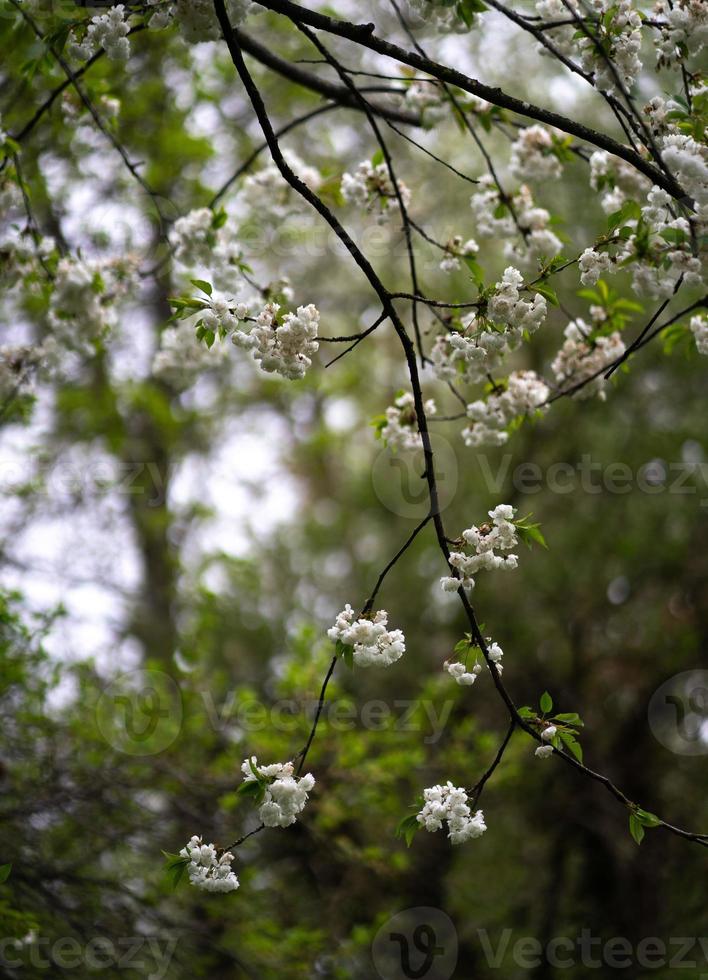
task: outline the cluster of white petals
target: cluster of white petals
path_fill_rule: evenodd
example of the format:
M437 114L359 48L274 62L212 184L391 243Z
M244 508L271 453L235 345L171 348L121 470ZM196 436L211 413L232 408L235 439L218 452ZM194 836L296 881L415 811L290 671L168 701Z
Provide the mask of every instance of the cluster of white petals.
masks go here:
M708 6L704 0L658 0L654 10L654 17L662 22L660 38L657 44L657 55L660 64L675 66L683 60L685 50L689 56L697 55L708 43Z
M603 274L610 271L612 267L612 263L609 255L605 252L599 252L592 248L586 248L579 259L580 280L583 285L595 285Z
M78 349L87 347L91 342L104 337L117 321L116 300L127 292L134 283L136 270L134 261L128 256L124 259L90 260L66 256L59 259L52 284L53 288L50 302L49 323L55 336L63 343Z
M477 661L469 671L465 663L444 661L444 670L461 686L472 686L483 669L482 664ZM493 641L488 637L486 641L489 660L494 663L499 674L503 673L503 666L501 662L503 655L503 651L499 644Z
M546 299L539 293L534 293L532 301L521 300L519 292L524 282L522 274L511 265L504 271L501 281L496 284L495 291L488 301L487 317L495 323L507 325L511 330L519 335L526 331L530 334L534 333L545 319L547 312Z
M511 149L510 172L517 180L543 181L561 178L562 168L560 161L553 151L554 147L552 136L546 128L540 125L532 125L521 130Z
M504 254L507 259L525 268L532 268L541 259L550 260L562 251L563 244L559 237L549 227L551 216L549 211L536 205L529 187L523 183L512 200L517 224L523 236L519 241L518 236L504 244Z
M505 444L509 437L508 428L510 424L520 417L537 411L547 400L550 390L543 380L533 371L517 371L511 373L505 383L501 383L486 399L479 399L467 406L467 415L471 421L470 425L463 430L462 435L467 446L499 446Z
M378 218L383 221L398 209L398 196L387 166L385 162L374 165L366 159L360 163L354 173L346 172L341 177L341 192L344 200L348 203L371 210L378 209ZM411 199L411 192L406 184L399 180L397 184L397 189L404 207L408 207Z
M708 355L708 315L703 314L692 317L689 325L695 341L698 352L704 355Z
M271 162L243 180L243 197L252 211L261 219L265 217L281 218L287 213L302 205L302 198L285 179L276 164ZM317 168L304 162L296 153L290 150L285 150L283 156L288 166L305 185L315 192L321 187L323 180L322 174Z
M459 577L451 576L441 578L441 585L444 591L456 591L461 584L465 590L471 590L475 585L474 577L479 571L501 569L510 570L518 567L518 556L514 554L502 555L496 552L510 552L518 543L517 529L513 521L516 511L511 505L499 505L488 513L493 523L487 523L467 529L462 533L461 540L471 552L455 551L450 553L450 565L459 571Z
M663 142L661 153L663 159L684 189L699 205L704 206L708 205L708 147L704 144L699 143L691 136L677 133L666 136Z
M405 651L405 637L400 629L388 630L388 613L384 610L380 610L371 618L363 617L355 620L355 613L351 605L347 604L342 612L338 614L334 626L328 630L328 636L331 640L353 647L353 659L356 666L362 667L379 666L383 667L390 666L401 658Z
M461 259L474 256L478 253L479 249L477 242L473 239L464 241L462 237L458 235L450 239L445 245L445 253L443 258L440 263L440 270L447 272L458 271L461 267Z
M424 806L416 817L418 821L428 832L434 832L443 828L443 824L447 823L449 838L452 844L458 844L480 837L487 829L484 820L483 811L479 810L472 816L468 802L468 796L464 788L456 787L449 781L444 785L436 785L424 790Z
M296 822L297 817L303 810L308 800L308 795L315 785L314 776L309 773L299 778L294 773L294 766L292 762L271 764L266 766L258 766L257 759L254 755L242 763L241 769L244 776L244 782L261 781L267 781L264 797L258 811L261 822L267 827L287 827Z
M91 19L83 39L79 44L75 41L69 43L68 48L70 54L79 59L85 61L91 58L99 49L103 48L108 58L114 61L127 61L130 54L130 43L127 36L130 30L128 19L129 15L123 4L118 4L109 9L106 13L97 15Z
M407 85L403 99L404 106L411 111L420 113L422 124L427 128L433 127L448 115L447 99L440 84L432 79L416 79Z
M605 151L598 150L592 153L590 160L590 183L592 188L600 193L600 204L607 215L618 211L627 199L638 200L643 199L651 187L650 182L632 166L623 160L612 156Z
M633 6L633 0L594 0L592 6L602 19L589 32L592 36L580 38L577 43L581 53L581 64L585 71L594 73L596 87L605 92L614 93L620 91L620 84L630 90L643 66L640 59L642 18Z
M239 888L239 881L232 869L233 856L229 851L225 852L219 857L213 844L204 844L201 837L193 836L188 843L180 852L180 857L190 860L187 868L190 884L202 890L221 893L234 891Z
M172 22L176 23L184 39L190 43L218 40L220 33L220 28L212 0L148 0L148 6L154 8L148 25L153 29L161 29L169 26ZM226 0L225 5L230 22L234 26L241 24L249 13L258 7L250 0Z
M625 346L620 334L616 331L607 336L600 336L590 341L591 329L581 318L568 324L564 332L566 340L553 361L551 367L559 388L566 388L593 378L576 392L576 398L583 399L596 395L603 401L606 397L602 369L607 367L624 354Z
M552 745L543 745L536 748L535 752L535 756L542 759L550 757L553 753L554 750Z
M408 0L411 8L416 13L427 23L433 23L440 32L447 33L451 32L462 33L469 31L470 27L459 14L455 3L450 0Z
M403 392L396 397L394 404L386 409L385 416L385 422L380 429L380 436L389 448L393 450L414 450L422 447L422 441L418 428L418 422L413 394L409 392ZM436 414L436 405L434 400L430 399L424 402L424 409L427 417Z
M253 357L264 371L271 373L275 372L291 380L301 379L311 365L313 356L320 347L317 340L320 314L313 304L298 307L295 313L290 312L279 317L280 306L276 303L268 303L257 316L250 331L235 330L230 339L234 345L251 351ZM237 312L242 312L242 308L238 308Z

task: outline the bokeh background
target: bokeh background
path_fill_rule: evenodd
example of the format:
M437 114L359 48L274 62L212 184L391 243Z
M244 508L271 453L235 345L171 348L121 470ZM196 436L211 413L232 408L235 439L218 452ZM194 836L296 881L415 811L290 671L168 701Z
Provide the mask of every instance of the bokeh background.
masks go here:
M258 373L236 350L183 391L151 377L150 364L179 276L168 263L124 309L112 343L8 407L0 431L2 499L0 677L0 860L14 865L0 892L0 935L19 940L0 969L6 977L94 976L84 952L96 938L123 950L137 936L140 963L104 966L104 975L127 977L369 978L376 975L370 949L379 930L400 911L431 906L450 916L460 949L456 978L586 977L588 966L524 968L511 950L517 938L611 937L700 937L705 931L705 852L662 831L650 831L639 848L628 834L627 813L605 791L555 760L539 762L527 737L517 734L482 799L489 832L457 849L439 835L418 834L409 849L393 832L422 787L448 778L471 787L487 767L506 729L506 714L486 673L472 689L455 687L441 668L465 629L458 602L438 589L443 569L431 528L422 533L385 582L379 601L408 639L405 659L382 673L337 671L329 692L338 714L326 713L308 762L318 781L302 820L288 830L260 833L237 851L241 890L225 897L169 886L160 851L176 852L194 832L223 846L255 826L254 813L235 796L243 757L284 761L302 746L331 649L325 631L346 601L357 607L422 515L419 459L385 450L369 424L407 383L398 343L387 325L330 369L323 365L339 349L327 344L305 381L293 384ZM705 366L688 340L666 348L657 340L608 386L607 400L562 401L496 451L466 450L456 423L435 423L447 524L453 534L481 520L489 507L508 501L541 522L550 550L523 551L517 573L481 576L473 598L488 632L505 649L505 681L517 704L534 704L547 688L559 709L583 715L585 760L649 810L689 830L708 830L701 697L688 707L690 739L677 730L658 740L649 720L651 697L670 677L705 666L708 616L708 479ZM127 71L98 61L84 80L93 100L120 99L111 127L175 216L204 204L261 138L225 51L215 44L188 47L169 32L136 34ZM22 147L22 160L40 226L90 255L134 249L160 258L155 213L69 91ZM281 219L263 216L247 239L253 269L290 277L298 302L317 302L325 335L354 334L377 315L368 287L302 208ZM464 39L420 34L438 53L492 84L614 131L599 102L535 52L531 42L494 15ZM468 187L390 132L402 177L413 187L413 215L440 238L473 235ZM31 74L22 67L39 54L29 30L8 14L0 20L0 110L6 130L17 130L62 76L55 68ZM362 116L339 109L288 135L285 144L333 180L375 151ZM574 162L560 184L538 190L539 201L561 217L569 255L605 226L588 191L586 164ZM342 210L388 282L406 282L399 230ZM47 330L42 301L3 282L2 342L16 342ZM251 63L274 120L281 124L316 105L318 97ZM469 139L452 122L419 135L422 142L474 177L484 165ZM568 319L555 307L517 362L546 374ZM467 275L439 273L437 255L421 245L418 256L427 290L462 301L470 294ZM313 54L276 16L260 15L248 29L290 60ZM386 3L336 4L397 37L396 21ZM618 970L626 976L699 977L708 967L699 951L692 966ZM79 943L80 961L71 968L34 961L68 936ZM560 286L566 307L577 316L584 310L571 269ZM479 254L491 280L506 264L497 242ZM426 374L424 390L448 412L457 408L447 390ZM495 948L509 929L513 939L496 967L490 964L479 930ZM495 132L485 136L506 174L509 140ZM239 184L223 203L239 215ZM350 66L360 53L334 45Z

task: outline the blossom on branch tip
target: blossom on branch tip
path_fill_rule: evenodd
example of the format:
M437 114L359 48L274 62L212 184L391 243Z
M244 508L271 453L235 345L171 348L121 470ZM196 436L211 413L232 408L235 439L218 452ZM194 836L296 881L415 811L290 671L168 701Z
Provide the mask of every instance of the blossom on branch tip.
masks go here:
M468 795L464 788L456 787L449 781L444 785L438 785L425 789L423 795L424 805L417 816L417 820L428 832L435 832L443 828L443 824L447 823L449 838L452 844L459 844L479 837L487 830L482 810L478 810L473 816L468 803Z
M244 778L244 786L252 787L260 791L257 796L259 818L266 827L287 827L296 822L297 817L303 810L308 800L308 795L315 785L315 778L310 772L299 778L295 774L293 762L271 764L266 766L258 765L256 756L253 756L243 761L241 768Z
M239 888L239 881L231 866L234 859L233 855L228 851L218 856L217 850L213 844L204 844L201 837L193 836L188 843L180 852L180 857L189 861L187 868L190 884L205 891L218 892L230 892Z
M361 667L387 667L398 661L405 653L405 637L400 629L388 630L388 613L384 610L379 610L371 619L365 616L355 619L355 613L351 605L347 604L342 612L338 614L334 626L328 630L328 637L340 647L351 648L353 665Z

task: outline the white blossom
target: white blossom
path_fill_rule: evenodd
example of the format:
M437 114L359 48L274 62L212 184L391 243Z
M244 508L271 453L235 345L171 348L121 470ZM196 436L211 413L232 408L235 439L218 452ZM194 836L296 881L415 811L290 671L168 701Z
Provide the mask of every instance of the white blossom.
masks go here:
M547 306L545 298L539 293L535 293L531 302L520 299L519 291L523 284L523 277L517 269L511 266L506 268L501 281L496 284L495 290L488 303L487 316L495 323L508 325L512 330L522 334L524 330L532 333L536 331L547 315Z
M708 315L704 314L700 314L692 317L690 320L689 326L694 338L698 352L704 355L708 355Z
M443 824L447 823L449 838L452 844L459 844L479 837L487 830L482 810L478 810L473 816L468 803L468 795L464 788L456 787L449 781L444 785L436 785L424 790L424 806L417 815L418 822L429 832L434 832L443 828Z
M257 316L251 331L236 330L230 337L234 345L251 351L253 357L267 373L276 372L291 380L301 379L311 365L313 356L320 347L317 340L320 314L313 304L298 307L295 313L287 313L280 317L280 304L268 303Z
M464 664L459 662L451 662L445 661L444 668L453 678L459 686L471 686L476 680L477 675L473 672L469 672ZM459 582L455 580L457 584L459 587Z
M128 14L123 4L117 4L109 9L106 13L97 15L92 18L82 43L70 42L68 48L72 55L82 60L89 60L100 48L104 49L108 58L114 61L127 61L130 54L130 43L127 36L129 32Z
M606 252L599 252L591 248L586 248L579 259L580 280L583 285L595 285L598 281L603 273L611 271L612 265L610 257Z
M444 256L440 263L440 270L447 272L458 271L461 267L460 258L471 257L477 254L479 250L479 246L475 240L471 239L464 241L462 236L455 236L446 243Z
M513 521L516 511L511 505L499 505L488 513L493 523L487 523L467 529L462 533L461 542L467 550L453 551L450 555L450 565L459 571L460 579L457 584L468 590L474 588L474 577L479 571L501 569L511 570L518 566L518 556L514 554L503 555L496 552L510 552L518 544L517 530ZM495 661L500 659L503 654L500 647L495 644L494 657Z
M355 620L355 613L351 605L347 604L342 612L338 614L334 626L328 630L328 636L331 640L353 647L353 660L355 665L360 667L381 666L390 666L401 658L405 651L405 637L400 629L388 630L388 613L384 610L379 610L372 618L362 617Z
M542 759L550 757L554 752L553 746L549 745L544 745L536 748L535 752L535 756Z
M553 151L554 144L550 132L544 127L540 125L532 125L521 130L511 149L510 171L513 176L519 180L542 181L558 179L562 173L562 167L558 158Z
M422 441L418 428L418 422L413 394L405 391L397 396L393 405L386 408L384 424L380 427L379 433L384 442L393 450L414 450L422 447ZM436 415L436 406L434 400L430 399L424 402L424 409L427 416Z
M557 733L557 728L553 725L549 725L542 731L541 736L542 739L547 742L551 742Z
M205 891L218 892L230 892L239 888L239 881L231 866L234 858L230 852L225 852L219 857L213 844L204 844L201 837L193 836L188 843L180 852L181 857L190 860L187 868L190 884Z
M243 762L241 768L245 782L251 782L259 778L267 783L263 800L259 806L259 818L266 827L287 827L296 822L297 817L303 810L308 800L308 796L315 784L314 776L310 773L298 778L295 774L293 762L271 764L267 766L258 766L257 757L253 756Z
M597 375L575 393L576 398L583 399L596 395L603 401L606 397L602 369L609 366L625 353L625 345L619 333L615 331L608 336L600 336L591 341L589 337L592 329L581 319L569 323L564 332L566 340L551 365L558 386L564 388L577 384Z
M485 400L480 399L467 406L467 414L472 423L462 431L462 435L466 446L502 446L509 438L508 428L511 423L520 417L536 412L546 401L550 393L548 385L532 371L517 371L510 374L505 384L500 384L497 390L491 392Z
M386 161L375 166L370 161L366 160L360 163L354 173L346 172L342 175L341 184L342 196L346 202L370 210L378 208L378 217L382 221L398 210L398 197ZM406 184L399 180L397 186L403 204L407 209L411 199L411 192Z

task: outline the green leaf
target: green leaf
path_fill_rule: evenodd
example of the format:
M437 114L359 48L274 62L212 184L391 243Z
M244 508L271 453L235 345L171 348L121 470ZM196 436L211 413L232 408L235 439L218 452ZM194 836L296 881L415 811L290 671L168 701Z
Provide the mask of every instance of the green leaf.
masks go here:
M374 154L371 160L372 167L376 167L385 162L384 153L380 147Z
M336 655L341 657L346 666L350 669L353 669L354 665L354 650L352 645L344 643L340 638L336 642Z
M631 835L638 845L641 844L645 834L644 828L634 813L631 813L629 819L629 827Z
M420 829L421 825L417 820L417 816L414 814L405 817L399 822L396 828L395 834L397 838L404 838L408 847L410 847L415 833Z
M616 228L625 224L630 220L639 220L641 217L641 208L637 202L630 200L625 202L619 210L611 214L608 219L608 232L612 231Z
M543 283L537 283L532 288L543 296L553 305L557 307L559 306L559 301L555 292L555 291Z
M545 714L549 713L553 707L553 701L551 696L548 691L545 691L541 697L539 704L542 712Z
M652 813L639 808L635 812L637 818L642 825L642 826L651 828L659 826L662 822L659 817Z
M0 884L6 882L10 875L12 868L12 863L7 863L0 866Z
M583 753L581 745L577 741L572 733L561 731L559 734L562 741L565 746L575 757L579 762L583 763Z
M538 717L536 711L528 706L525 706L518 709L517 712L518 716L523 719L530 719Z
M584 724L578 713L560 713L554 716L554 720L577 727L584 727Z
M211 284L204 280L194 279L190 280L192 284L205 293L209 296L212 296L213 288Z

